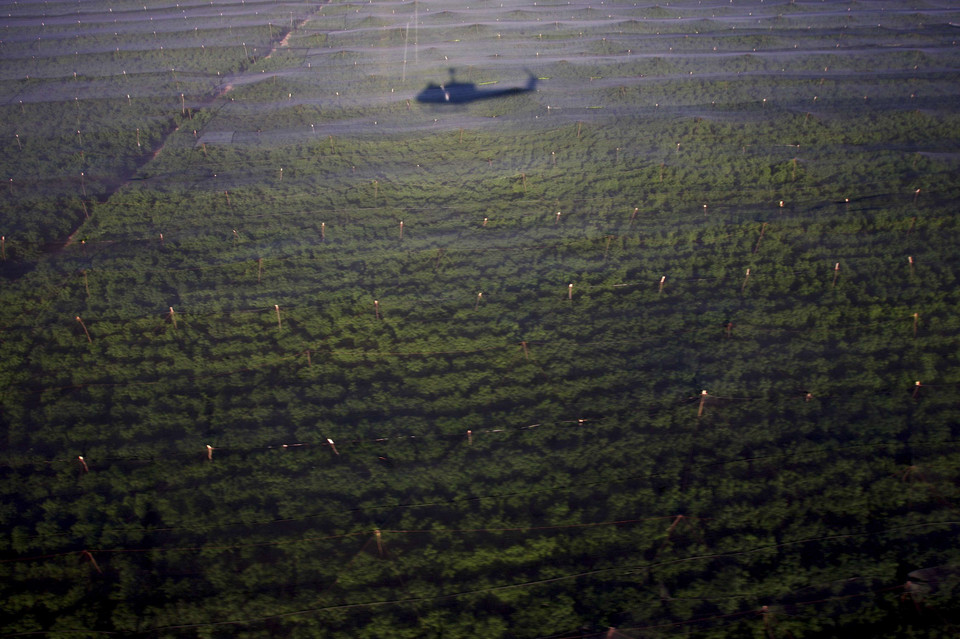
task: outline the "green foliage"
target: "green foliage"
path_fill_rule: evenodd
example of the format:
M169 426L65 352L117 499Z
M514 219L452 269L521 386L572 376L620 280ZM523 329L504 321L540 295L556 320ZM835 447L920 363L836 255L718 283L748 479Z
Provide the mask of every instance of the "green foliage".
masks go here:
M1 299L0 599L5 633L315 637L604 636L612 626L627 636L943 636L957 624L958 323L956 54L952 10L842 11L804 5L532 6L483 9L331 4L294 9L279 5L155 8L115 1L86 7L79 26L8 7L23 33L3 40L0 160L9 183L0 200L4 242ZM458 80L512 86L529 64L540 78L537 91L448 109L415 103L413 93L457 65Z

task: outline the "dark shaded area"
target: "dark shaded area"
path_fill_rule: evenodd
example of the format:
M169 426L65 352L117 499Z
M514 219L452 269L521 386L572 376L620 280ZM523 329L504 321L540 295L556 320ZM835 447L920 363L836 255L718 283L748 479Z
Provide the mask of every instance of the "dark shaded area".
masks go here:
M424 103L448 104L462 104L480 100L514 95L535 90L537 78L531 72L526 85L522 87L513 87L505 89L478 89L475 83L456 82L455 77L455 68L449 68L451 82L439 85L431 83L416 96L417 101Z

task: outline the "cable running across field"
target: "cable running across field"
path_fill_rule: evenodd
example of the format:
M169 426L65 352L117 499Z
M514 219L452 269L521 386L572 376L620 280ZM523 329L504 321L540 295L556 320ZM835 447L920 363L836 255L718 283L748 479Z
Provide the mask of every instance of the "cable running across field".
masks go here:
M0 559L0 564L39 560L76 555L79 551L94 554L160 552L193 552L211 550L228 550L244 548L289 545L360 536L372 534L370 529L365 530L321 537L306 537L294 539L240 544L178 547L115 548L111 549L102 548L67 551L7 559ZM542 526L454 529L424 529L416 530L378 529L380 533L403 534L458 534L492 532L527 532L587 528L607 526L621 526L652 521L675 520L677 515L664 516L596 522ZM686 519L704 520L709 518L682 516ZM297 521L300 519L288 519L284 522ZM176 528L160 529L168 532Z
M631 340L584 342L535 340L471 349L424 351L384 351L338 350L322 348L309 348L285 355L257 364L224 371L178 377L177 383L193 382L199 380L225 377L279 365L302 358L306 353L317 356L394 357L423 357L482 353L515 348L521 344L562 348L621 345L640 345L662 339L663 335L648 335L640 339ZM85 382L56 386L35 387L20 385L20 389L25 393L38 394L90 387L108 388L146 386L173 383L165 376L154 380L131 380L120 382ZM802 330L776 327L761 327L746 325L747 329L801 333L813 333L819 331L858 330L883 324L890 324L898 320L891 319L867 323L853 324L843 326L817 327ZM929 383L929 387L950 387L960 382ZM685 333L692 333L703 329L685 329L671 333L676 336ZM911 315L899 320L915 318ZM753 397L737 399L758 399ZM740 325L741 333L745 325Z
M877 536L904 529L943 525L960 526L960 520L927 524L913 524L874 532L831 535L762 546L745 550L708 554L635 565L591 570L545 579L434 596L344 604L299 610L253 618L226 621L164 626L151 629L152 631L171 630L229 625L247 624L300 615L315 614L331 610L340 610L453 599L476 594L532 587L586 577L621 572L628 574L637 571L698 561L728 557L738 557L761 552L767 552L785 547L830 540ZM835 598L815 599L815 602L828 601ZM836 597L840 599L851 597L850 595ZM904 586L897 586L893 590Z
M607 486L632 480L664 477L664 473L654 473L646 475L635 475L621 478L579 483L528 491L453 499L440 502L404 503L352 508L340 512L355 512L369 510L415 508L450 505L462 503L553 492L571 491L578 487ZM874 444L861 444L778 455L765 455L719 461L695 465L690 468L710 468L729 464L746 463L763 460L807 458L842 451L889 446L894 447L904 446L901 442L883 442ZM236 527L263 526L303 521L330 516L326 512L300 517L279 519L257 522L238 522L227 524L181 526L159 528L107 529L102 532L113 534L128 532L141 534L182 530L210 530ZM521 531L575 527L584 527L675 518L675 515L649 518L585 524L539 527L523 526L493 529L429 529L424 531L384 530L380 532L414 533L419 532L432 533L436 532ZM916 474L944 507L960 512L958 508L943 497L932 483L921 472L911 472L912 467L907 471L911 476ZM940 448L946 445L960 445L960 440L928 442L910 442L911 447L930 446ZM14 558L0 561L1 563L75 554L77 550L46 555ZM71 534L64 532L33 536L29 539L34 539ZM334 538L364 534L364 531L317 539ZM684 515L684 519L704 519Z

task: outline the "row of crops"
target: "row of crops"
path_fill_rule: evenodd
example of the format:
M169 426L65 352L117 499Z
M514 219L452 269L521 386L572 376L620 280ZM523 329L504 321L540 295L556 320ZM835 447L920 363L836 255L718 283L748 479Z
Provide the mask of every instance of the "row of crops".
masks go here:
M5 635L387 637L950 636L957 626L960 405L957 183L957 12L947 4L864 2L842 7L820 3L531 4L216 2L203 5L48 2L8 6L1 49L0 262L0 492L0 627ZM526 68L539 78L535 92L455 107L418 104L416 91L449 78L502 88L525 83Z

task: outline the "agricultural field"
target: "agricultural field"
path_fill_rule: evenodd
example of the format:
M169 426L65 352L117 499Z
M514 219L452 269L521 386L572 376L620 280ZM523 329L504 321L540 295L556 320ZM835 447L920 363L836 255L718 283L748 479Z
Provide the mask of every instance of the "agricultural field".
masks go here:
M960 623L960 9L950 0L685 0L659 3L425 0L365 2L28 0L0 3L0 635L61 637L703 637L954 637ZM523 87L533 77L535 90L464 104L421 104L415 96L430 83L473 82L480 91Z

